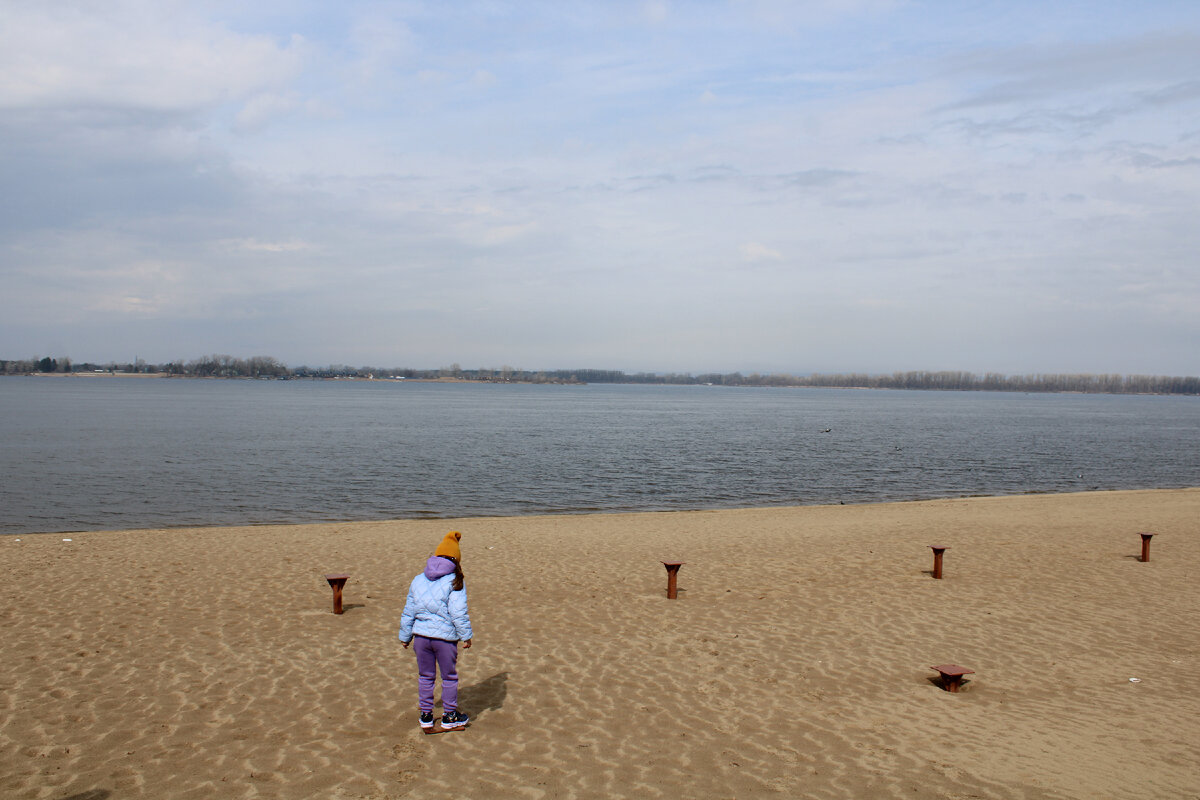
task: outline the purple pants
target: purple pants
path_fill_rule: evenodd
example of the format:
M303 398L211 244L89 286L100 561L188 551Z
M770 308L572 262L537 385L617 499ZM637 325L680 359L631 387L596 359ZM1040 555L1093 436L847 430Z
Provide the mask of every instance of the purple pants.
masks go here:
M416 654L418 669L418 692L419 708L421 712L432 712L434 705L434 694L436 671L440 669L442 680L442 702L445 713L457 710L457 696L458 676L456 666L458 651L458 642L428 638L417 635L413 639L413 648Z

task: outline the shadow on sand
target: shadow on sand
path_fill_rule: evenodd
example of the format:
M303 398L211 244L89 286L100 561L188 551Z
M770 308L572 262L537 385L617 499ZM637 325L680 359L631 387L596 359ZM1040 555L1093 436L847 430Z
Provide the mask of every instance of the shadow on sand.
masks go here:
M460 686L458 698L459 706L465 710L475 719L482 715L485 711L500 709L506 699L508 672L501 672L473 685L464 687Z
M948 685L939 674L939 676L928 677L927 679L930 683L939 688L948 691ZM961 681L959 692L963 692L972 681L972 680L964 677Z

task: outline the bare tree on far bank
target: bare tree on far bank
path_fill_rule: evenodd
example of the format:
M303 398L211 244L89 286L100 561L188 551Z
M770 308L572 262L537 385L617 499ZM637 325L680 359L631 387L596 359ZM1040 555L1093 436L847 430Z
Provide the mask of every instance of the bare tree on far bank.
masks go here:
M457 363L435 369L356 367L345 365L291 368L269 355L241 359L228 355L209 355L186 362L179 360L161 364L148 364L141 358L129 363L75 363L63 356L8 360L0 359L0 375L60 373L65 374L160 374L183 377L273 379L340 379L445 380L502 383L577 384L594 383L727 386L740 387L808 387L956 391L1008 391L1012 392L1200 395L1200 377L1102 374L1070 374L1052 373L1012 376L995 373L978 374L962 371L911 371L880 375L862 373L794 375L778 373L710 373L695 375L687 373L626 373L620 370L581 369L532 371L510 366L465 369Z

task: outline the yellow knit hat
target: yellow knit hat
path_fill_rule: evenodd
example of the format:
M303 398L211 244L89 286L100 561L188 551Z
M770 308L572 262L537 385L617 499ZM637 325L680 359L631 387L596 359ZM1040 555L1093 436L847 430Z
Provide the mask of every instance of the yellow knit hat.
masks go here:
M450 531L446 535L436 549L434 555L437 556L447 556L453 558L457 561L461 560L461 554L459 544L461 533L457 531Z

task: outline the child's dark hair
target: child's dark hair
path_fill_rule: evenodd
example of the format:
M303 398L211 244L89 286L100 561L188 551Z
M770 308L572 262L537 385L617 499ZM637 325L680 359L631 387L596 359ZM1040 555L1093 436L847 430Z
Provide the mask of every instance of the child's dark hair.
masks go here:
M463 589L464 585L464 574L460 563L456 559L451 559L453 562L455 567L454 576L455 576L452 584L452 591L459 591Z

